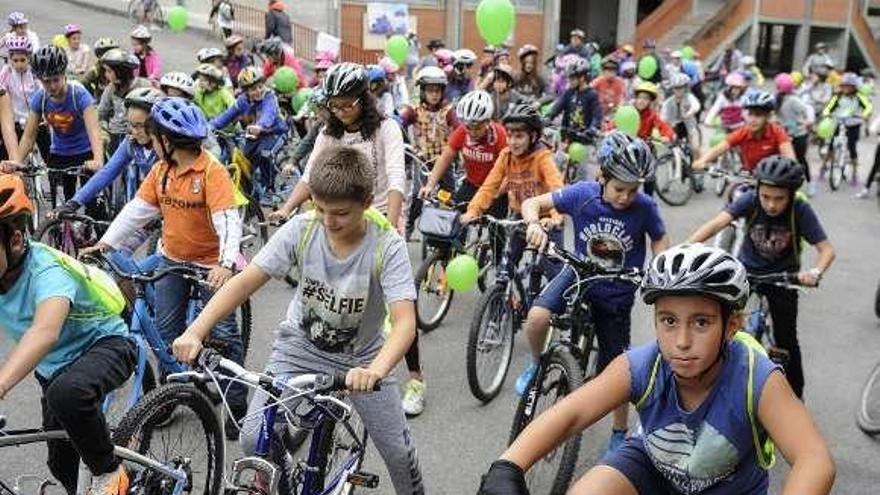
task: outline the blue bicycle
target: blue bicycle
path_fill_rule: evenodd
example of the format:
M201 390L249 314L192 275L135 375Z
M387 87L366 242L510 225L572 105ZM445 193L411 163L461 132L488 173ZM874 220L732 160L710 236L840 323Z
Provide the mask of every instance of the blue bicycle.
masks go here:
M341 375L307 374L296 376L275 376L249 371L229 360L223 358L215 351L206 348L200 353L195 370L169 375L168 382L186 382L204 386L214 386L223 393L219 381L230 378L267 393L271 399L260 413L263 417L255 455L236 460L226 483L231 485L224 493L231 494L269 495L294 493L300 495L350 494L357 487L376 488L379 476L361 471L367 444L367 431L352 407L338 394L345 389L345 377ZM275 422L284 420L293 428L313 432L305 461L293 464L290 471L273 461L270 451ZM167 406L158 401L152 406L160 409ZM293 450L285 444L286 454L292 454Z
M163 376L170 373L179 373L188 369L176 360L170 351L170 346L162 338L155 325L155 313L153 309L154 291L153 283L170 274L176 274L191 282L186 320L188 324L195 320L204 303L201 298L198 287L207 283L204 279L205 268L189 265L178 265L158 270L159 257L155 255L135 261L117 251L87 258L113 275L122 289L129 303L126 318L129 322L131 338L135 341L138 351L136 370L132 377L121 387L105 398L104 408L108 424L115 425L122 416L139 402L143 396L155 389L157 384L157 372L149 357L150 350ZM237 312L237 322L242 335L243 356L247 355L252 327L252 311L249 299L241 305ZM207 345L217 347L221 344L209 340Z

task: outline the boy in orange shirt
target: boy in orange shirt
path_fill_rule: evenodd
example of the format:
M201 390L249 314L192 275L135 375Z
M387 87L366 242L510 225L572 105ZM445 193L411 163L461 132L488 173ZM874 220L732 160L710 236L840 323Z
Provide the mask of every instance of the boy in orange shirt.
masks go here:
M488 210L503 187L507 192L510 209L519 217L522 203L527 199L560 189L563 185L563 179L553 159L552 152L540 143L543 127L542 119L538 112L529 104L519 104L512 107L503 118L507 133L508 147L502 150L491 171L469 204L466 212L461 216L460 221L464 224L474 221ZM524 234L520 233L512 241L508 271L519 263L525 244ZM543 268L545 276L553 278L559 267L549 264ZM561 219L555 212L551 218L542 220L546 224L559 224ZM553 241L560 241L559 237Z

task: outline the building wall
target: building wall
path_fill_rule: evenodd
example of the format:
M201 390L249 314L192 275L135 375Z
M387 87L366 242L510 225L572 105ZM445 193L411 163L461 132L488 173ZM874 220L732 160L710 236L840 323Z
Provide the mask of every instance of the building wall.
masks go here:
M761 15L769 17L791 19L799 19L804 17L806 13L806 8L804 0L786 0L784 1L765 1L761 2ZM832 0L820 0L823 1L834 1Z

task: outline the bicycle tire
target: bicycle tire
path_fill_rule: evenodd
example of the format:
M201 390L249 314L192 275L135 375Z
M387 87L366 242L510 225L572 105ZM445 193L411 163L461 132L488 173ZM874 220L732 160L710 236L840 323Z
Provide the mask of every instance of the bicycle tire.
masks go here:
M319 462L316 486L320 489L319 493L324 493L330 486L327 479L328 472L332 474L334 454L338 451L337 446L348 444L346 449L340 450L353 451L356 444L352 439L347 442L341 442L337 440L337 433L344 431L347 436L348 431L337 427L337 422L332 419L326 419L318 440L318 456ZM368 439L368 434L362 421L358 421L354 428L365 451ZM351 495L354 491L354 487L347 482L340 493ZM363 464L365 452L361 452L357 462L357 471Z
M875 435L880 433L880 407L872 407L872 400L877 402L877 406L880 406L880 363L877 363L869 374L861 391L859 405L856 416L856 421L859 428L865 433L869 435ZM872 414L871 409L877 409Z
M185 408L194 414L203 430L207 447L205 455L207 463L203 490L189 492L210 495L222 493L224 452L225 444L222 424L210 399L192 385L181 383L171 383L158 388L143 398L141 402L128 412L113 433L112 439L115 444L128 448L143 455L156 458L150 454L153 435L162 429L157 423L167 418L169 409L175 415L181 408ZM150 472L148 468L138 471L138 465L128 466L132 485L128 493L149 495L155 492L149 484ZM183 419L174 422L171 428L183 426ZM161 462L174 462L176 459L155 459ZM141 480L144 484L138 488L136 480ZM190 486L195 479L190 479Z
M836 149L830 163L828 173L829 185L832 191L836 191L839 189L842 182L844 173L842 161L843 162L842 151Z
M238 309L238 314L242 344L242 362L245 362L247 357L251 338L253 323L253 314L250 299L246 299Z
M56 218L43 223L36 235L37 241L47 245L64 253L74 257L78 257L78 250L74 243L64 246L63 234L61 228L66 220L60 218Z
M671 171L673 155L669 155L669 157L659 162L655 172L656 187L655 189L659 197L667 204L671 206L682 206L688 202L694 192L694 185L693 178L688 175L683 176L681 181L671 179L665 183L665 188L659 179L662 170L667 170ZM681 184L684 194L680 196L673 196L670 192L668 186L674 183L673 182Z
M505 300L505 286L497 283L494 287L482 294L477 304L477 310L474 314L469 331L466 353L466 369L469 388L473 396L484 403L488 403L498 395L506 379L510 366L513 349L514 328L506 328L507 324L512 325L513 319L512 310ZM499 363L489 384L484 386L480 379L478 367L478 355L483 352L484 340L484 334L493 330L500 332L501 342L501 351Z
M527 393L523 394L518 403L509 437L509 444L513 443L521 432L528 426L533 418L537 417L540 413L536 406L527 416L527 409L531 400L530 396L535 386L535 380L540 376L544 378L548 376L550 369L558 369L563 372L562 381L558 383L564 393L557 395L551 406L583 384L583 374L574 356L564 347L557 346L553 348L547 362L549 368L543 372L538 371L527 389ZM562 455L549 492L543 487L539 489L530 485L528 490L532 493L548 493L552 495L565 495L572 479L577 461L583 434L579 433L569 439L562 448ZM539 404L541 393L535 398L533 404ZM539 460L533 467L532 474L541 461ZM529 474L526 474L526 481L529 486Z
M728 181L727 176L723 176L715 178L714 183L714 192L717 197L722 197L727 189Z
M422 296L423 290L428 281L427 279L429 275L434 275L431 271L432 267L439 263L441 267L449 261L446 259L447 251L442 249L436 249L431 251L429 257L422 262L416 272L415 277L417 292L417 298L415 308L417 327L425 332L429 332L439 327L449 310L454 296L454 291L448 287L442 287L445 293L437 310L434 314L429 316L425 311L420 310L419 299L425 300ZM439 284L445 286L445 281Z

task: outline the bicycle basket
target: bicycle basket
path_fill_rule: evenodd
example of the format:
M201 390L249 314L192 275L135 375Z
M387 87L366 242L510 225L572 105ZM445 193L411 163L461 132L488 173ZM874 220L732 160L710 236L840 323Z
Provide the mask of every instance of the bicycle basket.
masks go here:
M418 225L420 231L424 236L427 243L451 243L459 234L461 226L458 220L459 216L459 211L448 209L426 204L423 208Z

